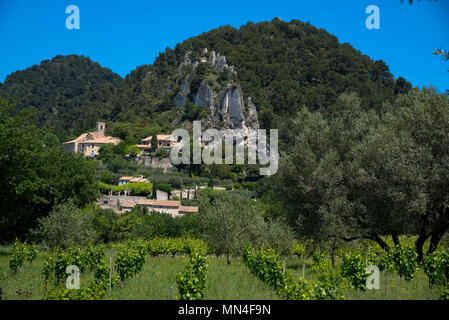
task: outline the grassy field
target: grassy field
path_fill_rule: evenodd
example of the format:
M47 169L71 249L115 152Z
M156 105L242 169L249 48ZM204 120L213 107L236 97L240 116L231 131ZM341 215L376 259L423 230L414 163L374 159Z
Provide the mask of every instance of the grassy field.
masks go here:
M252 275L240 259L233 259L231 265L226 265L226 259L208 256L209 267L207 279L206 299L214 300L228 299L247 300L258 299L265 300L280 299L269 286ZM187 261L186 257L178 256L173 258L169 256L147 257L143 272L124 282L124 287L113 289L110 299L153 300L168 300L172 286L175 300L179 295L175 280L177 273L182 271ZM43 295L43 282L41 274L45 254L40 253L31 267L26 262L21 271L14 275L9 271L8 258L11 247L0 247L0 286L3 290L3 299L41 299ZM421 270L412 281L406 281L395 274L388 274L388 288L385 287L385 273L381 271L380 290L368 290L364 292L349 288L349 283L345 283L345 298L349 300L378 299L401 299L418 300L437 299L441 288L429 288L427 278ZM286 268L302 278L302 266L305 265L305 279L314 280L314 274L310 267L311 260L304 260L296 257L286 258ZM83 275L81 275L81 284L83 282ZM19 295L18 291L26 292ZM107 258L110 252L106 250ZM89 274L84 276L90 278Z
M260 299L265 300L280 299L268 285L251 275L246 266L238 259L233 260L231 265L226 265L226 259L208 256L209 267L207 281L206 299L214 300L219 299L236 299L243 300ZM110 299L151 300L168 300L170 296L170 287L172 287L175 300L179 295L175 281L177 273L183 270L187 261L187 257L177 256L173 258L169 256L148 257L143 271L131 279L124 282L124 287L113 289ZM3 290L3 299L41 299L44 292L41 273L45 255L41 252L31 266L25 264L21 273L13 274L9 271L8 258L10 248L0 248L0 286ZM24 291L32 291L31 295L16 293L17 289ZM83 275L81 275L81 285L83 285ZM86 277L91 278L90 274Z

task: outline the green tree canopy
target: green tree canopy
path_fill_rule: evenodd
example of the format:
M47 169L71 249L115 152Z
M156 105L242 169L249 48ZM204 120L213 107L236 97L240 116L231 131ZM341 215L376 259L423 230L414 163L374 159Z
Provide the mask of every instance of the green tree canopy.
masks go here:
M95 177L95 170L94 163L86 160L79 155L65 152L59 144L51 143L54 139L48 131L39 127L34 124L36 114L32 110L16 112L11 104L0 98L0 177L1 181L0 190L2 197L0 204L0 241L10 240L17 236L22 238L26 235L30 228L35 226L37 218L48 215L56 203L62 203L70 199L79 207L85 206L95 200L98 192Z

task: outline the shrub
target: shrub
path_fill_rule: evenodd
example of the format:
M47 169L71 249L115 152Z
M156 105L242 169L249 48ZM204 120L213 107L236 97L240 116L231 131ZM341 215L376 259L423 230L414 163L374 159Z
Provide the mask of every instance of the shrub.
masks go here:
M291 253L298 256L298 258L305 256L306 250L304 246L300 243L296 241L295 241L293 245L293 247Z
M190 261L185 267L184 272L177 275L176 280L180 294L180 300L198 300L203 299L205 295L206 283L206 277L208 266L205 255L198 252L193 252L190 257Z
M356 289L364 291L366 290L366 281L369 275L366 271L365 263L363 257L358 253L353 252L352 254L349 253L343 256L343 259L341 267L342 276L350 280L351 286Z
M83 249L77 247L73 247L65 251L61 251L56 254L48 255L42 270L45 286L45 298L49 300L84 300L103 299L106 295L109 279L109 269L104 260L104 249L102 246L98 247L89 246ZM83 288L70 290L65 288L64 281L68 275L65 272L68 265L76 265L82 272L88 268L95 271L95 276L94 280L89 282L87 286ZM118 282L117 277L113 277L110 285L116 286Z
M286 300L313 300L315 297L315 290L313 282L310 282L306 280L299 279L296 281L291 281L287 287L286 292Z
M418 256L416 252L413 248L406 246L396 246L392 251L393 259L395 268L399 275L408 281L414 278L415 274L418 269L418 263L417 258Z
M315 294L315 298L319 300L337 300L344 299L343 290L341 285L343 278L340 270L333 268L329 260L324 253L322 254L318 253L314 253L313 258L312 269L316 274L317 279L316 283Z
M101 182L105 184L113 184L115 180L113 175L111 173L107 172L103 174L102 174L101 178Z
M156 187L154 187L158 190L160 190L166 192L170 194L172 191L172 187L170 185L162 183L158 183Z
M445 285L449 283L449 252L433 252L427 256L423 263L424 273L428 276L430 285Z
M97 235L93 227L92 219L90 214L83 213L71 202L67 202L69 203L56 205L49 215L38 220L38 228L32 231L33 235L38 239L41 240L43 245L51 249L60 248L68 248L76 244L79 245L86 245L97 240Z
M145 262L146 255L148 248L146 244L142 242L129 242L127 246L121 246L116 259L116 269L119 275L123 286L123 281L132 277L143 270L143 266Z
M17 240L16 240L13 247L10 258L9 259L9 264L10 270L14 273L18 272L16 271L21 268L26 257L26 245Z
M157 157L160 160L164 158L168 158L170 155L170 149L168 148L157 148L153 153L153 157Z
M125 154L130 155L136 156L140 154L141 151L140 150L136 145L130 145L125 148Z

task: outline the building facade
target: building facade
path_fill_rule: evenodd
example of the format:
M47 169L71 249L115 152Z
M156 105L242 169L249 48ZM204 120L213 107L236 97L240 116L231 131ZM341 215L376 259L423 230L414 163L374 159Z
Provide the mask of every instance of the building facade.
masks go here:
M175 146L179 146L181 144L174 138L170 136L172 135L158 135L156 136L157 140L157 148L170 148ZM151 144L153 136L149 136L149 137L142 139L140 143L136 146L142 151L146 151L147 152L154 151L156 150L152 150L152 148Z
M133 210L137 206L146 207L150 213L153 211L160 213L167 213L175 217L181 216L185 214L198 212L198 207L192 206L182 206L180 201L166 200L159 200L141 199L141 200L129 202L122 203L120 204L122 213L128 212Z
M98 154L100 148L103 144L107 144L111 143L115 145L120 144L121 139L114 137L109 136L105 136L105 122L97 122L96 127L96 131L82 134L74 140L63 143L65 151L75 152L77 153L79 152L84 154L84 156L89 157L95 158Z

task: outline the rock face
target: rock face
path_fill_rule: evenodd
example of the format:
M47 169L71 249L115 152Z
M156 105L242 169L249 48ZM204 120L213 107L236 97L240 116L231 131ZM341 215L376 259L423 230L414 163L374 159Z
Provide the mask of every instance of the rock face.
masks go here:
M187 98L185 94L184 94L180 92L182 91L178 92L174 99L174 103L177 108L183 108L187 101Z
M206 48L203 51L203 56L193 63L189 57L190 51L186 54L183 61L178 68L179 73L188 68L189 71L181 82L178 91L173 100L174 105L178 108L183 108L187 102L191 93L190 87L192 75L196 70L199 63L207 63L219 73L226 73L229 80L222 84L220 89L213 89L206 80L202 80L197 91L193 96L192 103L205 106L210 110L206 125L219 129L241 129L244 131L250 129L258 130L259 126L256 107L252 102L250 97L248 97L245 105L243 92L239 84L233 80L237 74L233 66L229 66L226 61L226 57L212 50L207 57L208 52ZM215 83L214 88L217 88L218 83Z
M173 165L168 157L160 160L157 158L146 156L144 157L138 158L137 162L144 165L145 166L153 168L163 168L165 173L168 169L173 167Z
M213 104L214 97L214 93L204 79L201 83L197 93L194 99L194 103L197 104L209 107L210 109Z

